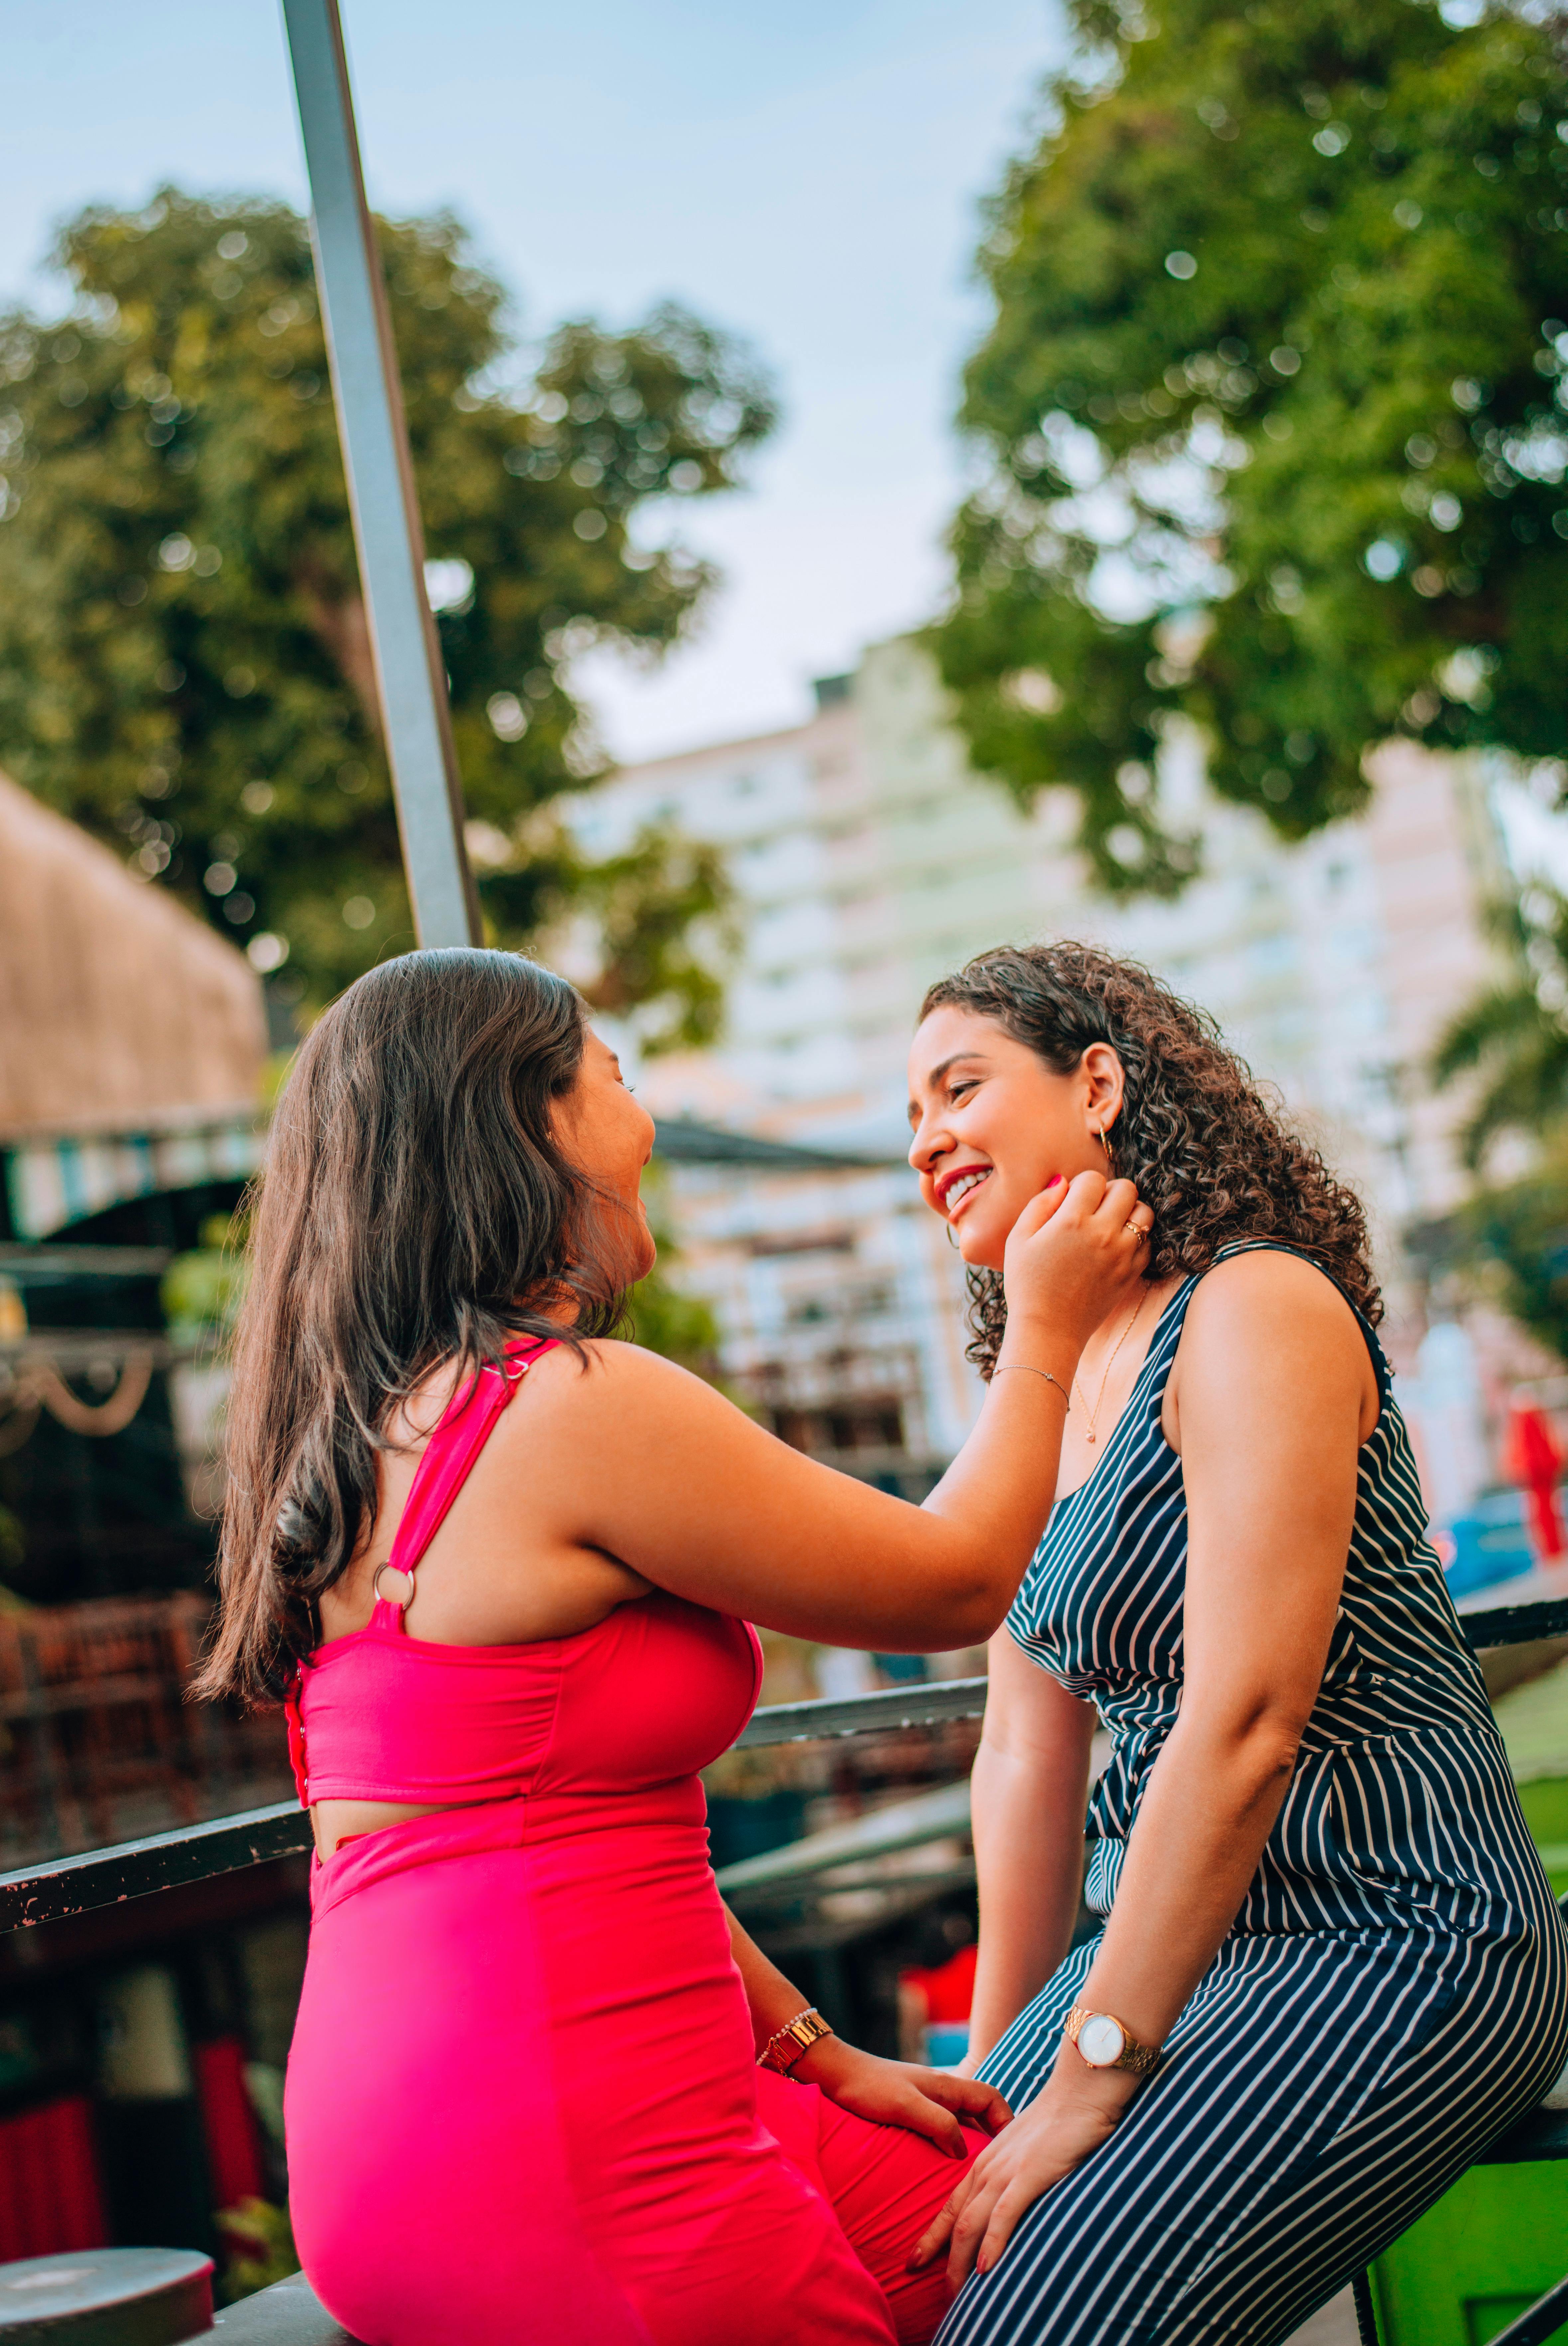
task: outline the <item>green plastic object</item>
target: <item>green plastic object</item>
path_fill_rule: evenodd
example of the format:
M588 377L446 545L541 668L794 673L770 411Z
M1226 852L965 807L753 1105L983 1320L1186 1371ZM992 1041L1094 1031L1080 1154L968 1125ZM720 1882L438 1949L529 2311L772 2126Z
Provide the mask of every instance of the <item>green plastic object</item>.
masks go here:
M1561 1897L1568 1889L1568 1778L1552 1777L1519 1783L1517 1790L1526 1823L1539 1849L1555 1894ZM1524 1688L1513 1699L1519 1702L1536 1694L1536 1687ZM1557 1677L1563 1677L1564 1692L1568 1692L1568 1670L1555 1675L1547 1685L1555 1685Z
M1467 2171L1439 2203L1403 2234L1371 2269L1381 2346L1484 2346L1568 2274L1568 2160L1478 2167ZM1553 2346L1568 2340L1567 2321L1552 2333Z

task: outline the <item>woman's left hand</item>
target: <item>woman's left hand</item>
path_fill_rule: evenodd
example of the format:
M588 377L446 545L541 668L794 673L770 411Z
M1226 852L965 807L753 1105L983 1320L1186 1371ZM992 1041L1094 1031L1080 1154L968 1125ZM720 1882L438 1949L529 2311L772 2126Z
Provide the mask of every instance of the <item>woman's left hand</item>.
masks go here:
M947 2249L949 2283L956 2291L972 2270L983 2273L996 2263L1020 2218L1039 2197L1067 2176L1110 2137L1136 2083L1128 2072L1090 2070L1073 2056L1079 2074L1058 2066L1034 2101L982 2153L911 2252L907 2269L913 2271L931 2264Z
M995 2136L1012 2121L1011 2108L995 2087L940 2070L878 2057L866 2053L834 2036L813 2044L789 2073L795 2079L818 2086L827 2097L840 2106L874 2123L901 2127L923 2136L956 2159L966 2157L971 2147L959 2122L961 2116Z

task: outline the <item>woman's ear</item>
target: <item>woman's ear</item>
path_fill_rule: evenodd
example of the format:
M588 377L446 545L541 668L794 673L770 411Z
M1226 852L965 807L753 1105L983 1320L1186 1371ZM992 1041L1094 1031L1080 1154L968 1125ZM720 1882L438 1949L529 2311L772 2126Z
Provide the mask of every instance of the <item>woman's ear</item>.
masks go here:
M1085 1103L1092 1130L1098 1132L1112 1129L1120 1116L1125 1097L1125 1072L1118 1055L1111 1045L1097 1041L1085 1049L1081 1065L1085 1085Z

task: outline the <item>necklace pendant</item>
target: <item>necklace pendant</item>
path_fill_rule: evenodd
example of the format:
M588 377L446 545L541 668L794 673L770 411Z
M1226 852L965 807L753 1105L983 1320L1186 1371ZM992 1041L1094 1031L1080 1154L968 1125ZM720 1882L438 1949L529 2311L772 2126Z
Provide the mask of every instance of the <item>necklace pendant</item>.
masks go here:
M1095 1444L1096 1438L1095 1433L1091 1430L1086 1433L1086 1440L1089 1444Z

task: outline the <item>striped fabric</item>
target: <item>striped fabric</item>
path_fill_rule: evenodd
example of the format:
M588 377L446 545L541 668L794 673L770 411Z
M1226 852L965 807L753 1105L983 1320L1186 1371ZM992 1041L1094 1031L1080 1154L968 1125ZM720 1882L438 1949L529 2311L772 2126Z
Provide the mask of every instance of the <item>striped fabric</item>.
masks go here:
M942 2346L1260 2346L1285 2339L1437 2197L1491 2137L1547 2089L1568 2055L1568 1939L1519 1810L1500 1737L1430 1542L1411 1452L1377 1338L1362 1321L1383 1402L1378 1428L1360 1452L1355 1525L1329 1663L1286 1801L1234 1925L1171 2034L1161 2066L1105 2147L1028 2212L993 2272L964 2286L938 2337ZM1106 1915L1140 1799L1181 1701L1186 1515L1181 1464L1161 1433L1162 1400L1196 1279L1168 1300L1127 1405L1088 1482L1055 1508L1008 1622L1019 1647L1102 1714L1114 1751L1091 1802L1087 1903ZM1072 1953L980 2070L1020 2107L1041 2087L1096 1949Z

